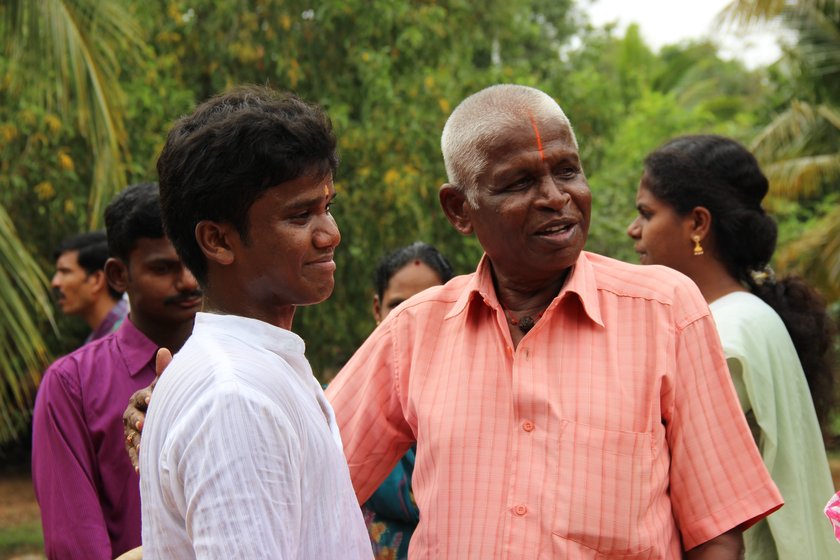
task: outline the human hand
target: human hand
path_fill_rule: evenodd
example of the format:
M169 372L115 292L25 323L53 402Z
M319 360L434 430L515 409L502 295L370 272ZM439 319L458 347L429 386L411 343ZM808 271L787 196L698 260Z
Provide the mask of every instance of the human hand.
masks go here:
M156 376L151 385L134 393L130 398L128 406L123 415L124 432L127 452L135 471L139 473L139 458L141 435L146 412L155 386L161 375L172 359L171 353L167 348L162 348L157 351L155 368Z

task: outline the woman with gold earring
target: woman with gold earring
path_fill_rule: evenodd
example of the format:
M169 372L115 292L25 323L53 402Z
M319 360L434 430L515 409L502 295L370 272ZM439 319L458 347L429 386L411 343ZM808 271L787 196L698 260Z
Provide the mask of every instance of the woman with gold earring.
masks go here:
M799 278L789 277L777 281L768 266L775 248L777 224L760 206L769 185L752 153L733 140L718 136L684 136L671 140L647 156L636 199L638 216L627 229L643 264L662 264L683 272L697 284L710 307L719 332L733 381L744 412L767 467L785 499L785 506L745 532L746 559L831 558L837 553L832 530L821 514L826 501L834 492L821 431L834 404L834 380L830 352L832 327L821 298Z

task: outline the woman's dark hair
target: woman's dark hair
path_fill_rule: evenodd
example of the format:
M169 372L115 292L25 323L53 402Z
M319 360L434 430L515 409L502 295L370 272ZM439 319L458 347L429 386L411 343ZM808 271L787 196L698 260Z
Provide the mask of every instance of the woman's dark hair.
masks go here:
M337 143L329 118L319 107L305 102L294 95L258 86L243 86L212 98L198 106L192 114L177 121L171 130L157 163L164 224L167 234L182 260L203 286L207 281L207 262L195 239L195 227L202 219L231 224L248 243L248 210L265 191L282 183L308 175L320 178L335 174L338 166Z
M424 263L437 273L441 282L445 283L454 276L453 269L445 257L434 247L434 246L419 241L397 249L382 257L375 271L374 278L374 283L377 294L381 301L392 277L411 261L418 260Z
M779 280L766 272L776 246L777 228L775 221L765 213L761 203L769 188L768 181L755 158L744 146L729 138L713 135L690 135L673 139L648 155L644 161L645 185L657 199L673 207L679 215L686 215L697 207L704 207L710 212L712 233L717 252L730 274L773 308L782 319L792 339L807 379L819 421L824 428L835 402L832 342L834 328L822 297L799 277L791 275Z

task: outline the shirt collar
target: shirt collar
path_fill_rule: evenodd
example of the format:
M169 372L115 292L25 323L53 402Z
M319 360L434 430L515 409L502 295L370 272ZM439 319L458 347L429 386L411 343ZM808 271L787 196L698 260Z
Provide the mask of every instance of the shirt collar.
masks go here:
M302 338L293 332L270 324L260 320L236 315L217 314L204 312L200 312L196 314L194 331L198 329L219 332L241 340L249 345L260 347L281 356L286 356L290 354L305 354L305 344Z
M134 325L129 316L122 323L120 327L114 334L117 340L122 357L131 377L135 377L148 365L153 364L156 353L159 347L144 334Z
M569 277L559 293L550 304L545 313L550 313L565 299L571 297L573 293L580 302L587 316L598 325L604 327L599 303L597 282L593 267L587 256L587 253L582 251L573 267ZM498 301L493 284L489 258L485 254L461 295L445 318L446 319L460 315L473 301L481 301L486 305L494 309L501 307Z
M96 328L91 331L85 341L85 343L101 338L117 330L122 321L126 316L128 312L128 302L124 299L120 299L115 304L102 321Z

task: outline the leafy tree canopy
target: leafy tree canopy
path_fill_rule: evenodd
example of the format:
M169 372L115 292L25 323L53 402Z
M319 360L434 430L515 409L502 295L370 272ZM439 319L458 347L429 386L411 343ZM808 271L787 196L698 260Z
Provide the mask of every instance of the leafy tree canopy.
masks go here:
M52 271L51 249L65 235L101 224L102 207L126 184L155 179L155 160L171 123L203 99L239 83L260 83L288 89L327 108L339 137L342 160L336 184L339 196L334 212L343 233L335 293L327 303L298 311L295 328L307 340L309 357L320 376L336 371L374 326L370 311L372 271L380 254L418 239L437 245L462 273L473 269L481 251L475 239L461 237L449 226L439 208L437 193L445 178L438 140L446 117L463 97L493 83L512 82L539 87L555 97L573 121L595 201L589 249L624 258L635 259L624 230L632 215L636 187L644 153L675 134L716 131L747 140L783 100L776 83L790 89L794 79L784 72L747 71L740 63L721 60L713 43L686 43L653 52L633 26L620 36L613 28L594 28L572 0L489 0L480 7L465 0L326 0L315 4L298 0L252 0L224 3L211 0L50 0L14 0L0 4L0 29L5 40L0 65L0 201L9 219L0 213L0 255L28 255L4 263L0 283L1 301L16 293L21 303L0 317L0 340L35 332L30 353L41 361L15 353L5 382L23 411L30 400L19 389L33 383L48 356L64 352L78 344L73 322L58 318L61 336L50 334L44 271ZM35 322L28 332L22 325L23 315ZM6 272L27 273L22 281Z

